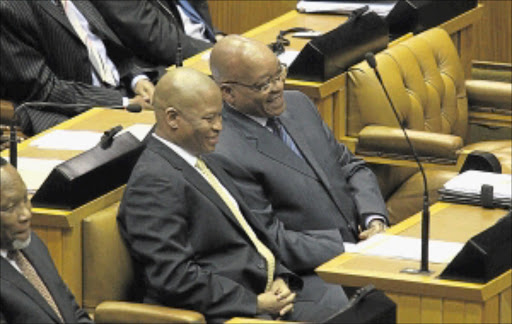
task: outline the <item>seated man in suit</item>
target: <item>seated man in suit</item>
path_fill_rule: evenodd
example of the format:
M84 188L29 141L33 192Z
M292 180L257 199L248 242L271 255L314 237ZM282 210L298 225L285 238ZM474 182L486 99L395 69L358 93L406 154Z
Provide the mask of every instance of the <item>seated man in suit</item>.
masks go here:
M178 68L165 74L156 86L154 98L156 129L135 167L129 180L119 209L118 222L121 234L142 276L144 302L190 309L201 312L209 322L223 321L235 316L254 317L280 317L286 320L319 321L335 313L348 301L340 286L326 284L316 275L298 277L281 264L275 245L258 220L249 210L229 177L203 154L214 150L222 127L221 113L222 100L219 88L208 76L189 68Z
M176 52L178 45L178 37L181 37L182 59L185 59L211 47L221 35L213 26L209 11L207 0L157 0L151 1L129 0L103 0L92 2L102 14L109 25L118 35L125 45L131 49L141 60L153 64L168 66L176 63Z
M76 1L66 0L47 0L31 1L0 1L0 82L2 86L0 90L0 98L18 103L29 101L38 101L96 106L127 106L131 103L140 105L144 108L151 108L150 101L154 88L152 83L135 63L132 55L108 26L94 6L87 0ZM33 129L28 129L27 133L36 133L87 109L82 107L73 109L69 108L62 114L56 115L49 112L33 112L31 118L36 120Z
M27 188L15 168L0 157L0 255L0 323L92 323L87 314L79 307L71 293L59 275L45 245L30 228L31 222L31 206L27 196Z
M326 249L317 255L318 262L310 264L309 269L300 268L312 257L308 254L288 257L288 247L294 245L298 232L315 236L315 231L335 230L337 237L335 241L356 242L384 230L387 224L387 211L374 174L342 144L338 143L319 115L315 105L303 94L296 91L283 91L286 75L286 68L269 49L265 44L236 35L230 35L219 41L213 48L210 59L210 66L214 79L221 88L224 102L223 114L224 128L215 151L215 155L225 170L234 180L254 214L274 215L270 218L261 218L268 228L283 227L286 234L278 240L285 262L292 270L312 270L321 263L339 254L339 249Z

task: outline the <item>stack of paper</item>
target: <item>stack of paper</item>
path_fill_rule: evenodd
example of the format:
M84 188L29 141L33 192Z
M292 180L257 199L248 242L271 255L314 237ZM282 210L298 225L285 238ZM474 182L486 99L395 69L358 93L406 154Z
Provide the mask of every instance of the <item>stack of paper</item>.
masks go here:
M354 11L367 5L369 6L369 10L371 10L383 17L389 13L395 5L396 1L370 1L366 2L362 1L316 1L300 0L297 5L297 9L299 12L310 13L328 13L348 15Z
M478 205L482 205L481 198L481 193L482 185L486 184L493 187L493 202L494 206L504 208L510 208L512 199L512 174L499 174L473 170L469 170L455 177L447 182L442 189L439 190L441 200L446 201Z

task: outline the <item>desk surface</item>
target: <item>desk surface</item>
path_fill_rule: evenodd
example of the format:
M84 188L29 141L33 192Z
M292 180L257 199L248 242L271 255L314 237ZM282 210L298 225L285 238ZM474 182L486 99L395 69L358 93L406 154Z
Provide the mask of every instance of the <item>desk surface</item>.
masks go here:
M419 268L419 262L349 253L345 253L318 267L316 271L324 280L350 286L363 286L372 282L376 287L391 293L420 293L425 296L440 297L478 301L484 301L493 296L498 292L510 286L512 276L510 270L486 284L469 283L438 279L439 275L447 264L429 263L429 269L435 271L429 275L412 275L399 272L405 268ZM485 209L475 206L459 205L444 203L438 203L431 207L431 239L458 242L465 242L473 236L492 225L500 218L506 214L506 210L496 209ZM421 234L421 215L418 214L387 230L389 234L399 235L419 238Z

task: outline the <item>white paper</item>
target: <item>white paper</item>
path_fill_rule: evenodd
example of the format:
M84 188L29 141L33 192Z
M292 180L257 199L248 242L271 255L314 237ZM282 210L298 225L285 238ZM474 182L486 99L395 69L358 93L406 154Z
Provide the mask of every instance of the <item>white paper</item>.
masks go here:
M285 64L289 67L299 54L299 51L293 50L286 50L286 51L279 55L278 58L279 59L281 63Z
M512 174L500 174L480 171L470 170L458 175L445 183L444 188L451 191L471 194L480 195L482 185L485 184L493 186L493 193L495 198L511 199L512 195Z
M384 234L378 234L365 241L359 242L351 252L388 258L394 258L421 261L421 239L403 236ZM451 261L462 248L465 244L457 242L450 242L435 240L429 240L429 262L436 263L447 263Z
M312 13L318 13L322 12L327 13L350 14L354 10L361 8L366 5L368 5L370 10L372 10L376 13L381 16L386 16L391 10L395 6L396 1L382 1L378 3L372 2L373 3L355 2L357 1L352 2L326 1L312 1L302 0L297 3L297 9L299 12Z
M115 136L118 136L126 132L129 132L133 134L138 140L142 142L149 132L153 126L154 125L148 124L135 124L131 126L124 129Z
M39 188L50 173L55 167L65 161L60 160L53 160L32 158L18 157L18 165L17 169L26 185L28 193L33 193Z
M36 147L42 149L65 150L72 150L85 151L90 149L99 143L100 140L103 133L88 131L66 130L55 130L33 141L30 146Z

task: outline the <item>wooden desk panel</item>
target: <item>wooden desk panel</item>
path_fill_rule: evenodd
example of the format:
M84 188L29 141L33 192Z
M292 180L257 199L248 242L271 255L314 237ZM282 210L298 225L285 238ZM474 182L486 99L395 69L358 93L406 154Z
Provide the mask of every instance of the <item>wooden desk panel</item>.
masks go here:
M486 284L470 283L439 279L437 278L447 264L430 263L429 268L434 272L429 275L413 275L401 273L400 270L408 267L419 268L419 261L386 258L350 253L345 253L320 266L316 271L325 281L350 286L363 286L371 282L379 289L385 291L387 295L397 303L397 323L417 323L421 322L436 323L464 322L485 323L493 322L500 323L511 323L511 295L512 271L508 271ZM491 226L507 212L503 209L484 209L476 206L458 205L437 202L431 209L431 239L464 242L484 229ZM420 237L421 214L417 214L389 229L388 233L412 237Z

